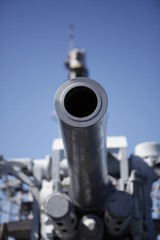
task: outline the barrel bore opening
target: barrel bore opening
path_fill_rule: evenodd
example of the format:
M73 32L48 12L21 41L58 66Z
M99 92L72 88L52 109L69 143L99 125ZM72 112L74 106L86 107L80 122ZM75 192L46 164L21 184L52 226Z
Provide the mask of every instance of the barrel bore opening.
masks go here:
M68 113L75 117L82 118L86 117L92 114L95 110L97 106L97 102L98 102L96 94L95 95L94 91L87 87L81 86L77 86L79 87L75 87L68 91L64 99L64 106Z

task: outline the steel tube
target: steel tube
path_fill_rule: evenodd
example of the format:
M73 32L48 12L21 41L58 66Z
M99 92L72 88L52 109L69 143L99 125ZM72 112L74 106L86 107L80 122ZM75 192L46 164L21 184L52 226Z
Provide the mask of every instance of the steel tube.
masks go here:
M70 196L74 204L83 209L89 210L96 209L103 205L106 198L107 190L107 170L106 147L106 142L105 115L108 104L108 99L105 90L96 81L86 78L81 77L66 81L58 90L55 97L55 107L59 120L64 145L69 166L69 172L71 180L70 189Z

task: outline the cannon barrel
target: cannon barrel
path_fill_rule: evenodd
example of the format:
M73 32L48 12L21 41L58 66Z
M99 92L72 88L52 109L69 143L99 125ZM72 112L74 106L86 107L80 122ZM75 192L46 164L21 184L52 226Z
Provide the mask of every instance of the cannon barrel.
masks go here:
M108 104L107 94L100 84L93 80L83 77L78 77L64 82L58 90L55 96L55 107L59 121L62 135L62 138L69 166L70 184L69 194L72 201L78 208L85 210L97 210L103 206L107 195L107 184L108 180L107 171L106 142L106 131L105 124L106 126L105 115Z

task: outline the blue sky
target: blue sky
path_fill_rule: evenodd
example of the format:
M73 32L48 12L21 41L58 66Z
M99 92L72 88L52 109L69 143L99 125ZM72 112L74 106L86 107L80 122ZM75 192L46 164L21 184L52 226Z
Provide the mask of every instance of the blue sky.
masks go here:
M70 23L74 24L75 47L86 49L87 66L90 78L97 80L107 91L109 102L107 118L107 134L111 136L126 135L128 142L128 154L132 153L136 144L146 141L155 141L160 142L160 21L160 1L136 0L88 0L84 1L72 0L0 0L0 7L0 152L5 158L24 157L42 158L46 155L51 155L52 140L59 135L58 124L51 117L54 110L54 105L53 101L56 90L67 78L68 73L64 66L68 51L69 42L67 29Z

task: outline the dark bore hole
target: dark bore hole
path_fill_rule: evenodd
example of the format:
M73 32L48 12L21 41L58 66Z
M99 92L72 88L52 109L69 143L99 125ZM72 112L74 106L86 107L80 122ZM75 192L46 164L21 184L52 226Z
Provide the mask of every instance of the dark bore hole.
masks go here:
M73 217L71 220L71 224L74 224L75 220Z
M109 219L107 217L105 218L107 223L109 223Z
M124 222L121 220L120 220L116 222L118 223L116 224L120 225Z
M115 231L120 231L120 228L115 228Z
M63 223L61 222L57 222L58 227L59 226L63 226Z
M92 114L95 110L97 106L97 99L96 95L90 88L82 86L81 86L71 89L66 95L64 101L64 105L69 114L74 115L72 116L81 118L86 117Z

